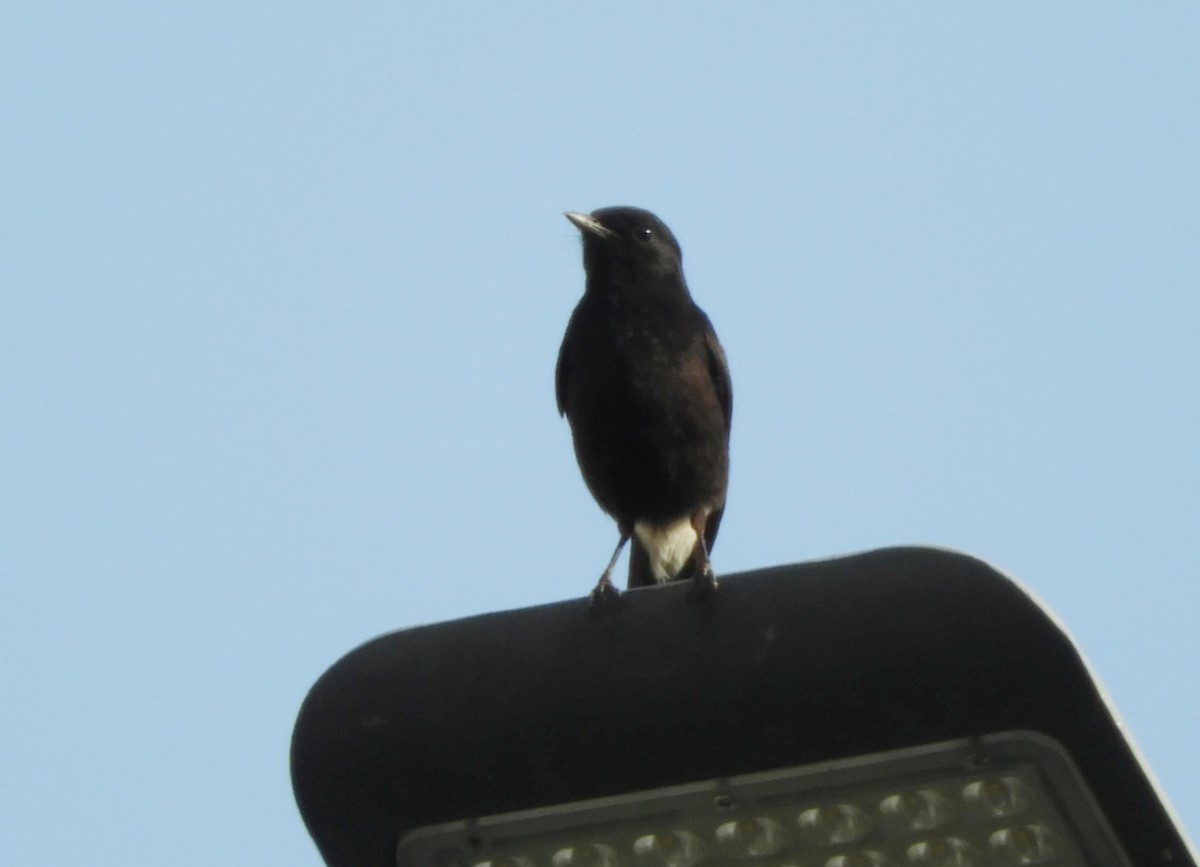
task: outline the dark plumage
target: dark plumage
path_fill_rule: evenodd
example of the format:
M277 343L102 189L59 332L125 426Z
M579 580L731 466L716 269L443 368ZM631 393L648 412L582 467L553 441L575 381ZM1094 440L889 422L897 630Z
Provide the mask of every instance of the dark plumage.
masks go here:
M695 577L701 591L715 587L709 556L725 505L732 398L731 382L724 352L705 313L693 302L684 279L680 246L670 231L654 214L634 208L616 207L565 215L582 233L586 289L570 320L555 369L558 409L570 422L578 463L588 487L600 506L616 520L621 538L595 592L597 597L612 592L611 570L625 542L632 538L628 587Z

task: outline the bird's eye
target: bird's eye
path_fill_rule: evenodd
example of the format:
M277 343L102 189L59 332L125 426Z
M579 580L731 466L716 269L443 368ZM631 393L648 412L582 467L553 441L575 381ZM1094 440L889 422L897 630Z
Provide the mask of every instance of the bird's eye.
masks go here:
M648 226L641 226L636 230L635 235L636 239L643 242L648 241L653 237L653 230Z

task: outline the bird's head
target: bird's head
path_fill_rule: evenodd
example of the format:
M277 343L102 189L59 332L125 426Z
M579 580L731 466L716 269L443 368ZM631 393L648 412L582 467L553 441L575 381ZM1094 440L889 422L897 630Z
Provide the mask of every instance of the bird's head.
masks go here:
M640 278L682 277L682 254L679 244L667 226L651 212L631 207L609 207L596 210L589 214L566 212L565 216L581 231L584 250L584 264L589 277L616 279L621 282L636 281Z

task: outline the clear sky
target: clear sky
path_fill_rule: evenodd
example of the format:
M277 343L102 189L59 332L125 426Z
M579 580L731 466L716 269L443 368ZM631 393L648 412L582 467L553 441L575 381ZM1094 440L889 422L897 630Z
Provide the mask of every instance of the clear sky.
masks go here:
M578 238L561 212L627 203L656 211L681 239L691 292L710 315L730 357L735 393L731 494L713 562L726 573L904 543L944 544L991 560L1033 588L1065 621L1104 682L1185 825L1200 834L1200 629L1200 398L1200 6L1193 3L327 3L135 2L10 4L0 15L0 691L0 862L10 865L320 865L293 803L287 764L291 724L309 685L342 654L383 631L586 594L606 561L616 532L585 491L553 396L553 368L564 325L583 287Z

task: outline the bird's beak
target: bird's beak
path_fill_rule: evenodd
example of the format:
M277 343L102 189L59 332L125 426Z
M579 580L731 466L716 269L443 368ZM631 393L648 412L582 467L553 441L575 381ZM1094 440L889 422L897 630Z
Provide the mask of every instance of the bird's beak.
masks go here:
M600 223L596 218L590 215L576 212L565 212L564 216L582 232L592 234L602 238L612 237L614 232Z

